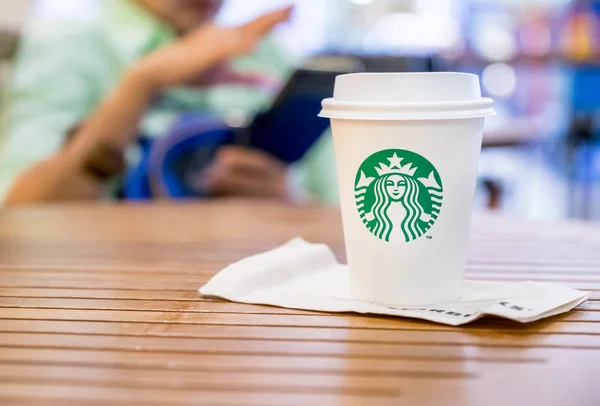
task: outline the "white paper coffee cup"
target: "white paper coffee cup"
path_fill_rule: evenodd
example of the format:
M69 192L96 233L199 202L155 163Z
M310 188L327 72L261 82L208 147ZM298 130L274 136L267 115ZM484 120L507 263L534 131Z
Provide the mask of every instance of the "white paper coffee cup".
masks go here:
M338 76L333 98L324 100L320 116L331 118L337 168L346 248L351 277L352 294L358 300L393 306L436 304L460 298L484 122L484 117L494 115L493 100L481 97L478 76L464 73L362 73Z

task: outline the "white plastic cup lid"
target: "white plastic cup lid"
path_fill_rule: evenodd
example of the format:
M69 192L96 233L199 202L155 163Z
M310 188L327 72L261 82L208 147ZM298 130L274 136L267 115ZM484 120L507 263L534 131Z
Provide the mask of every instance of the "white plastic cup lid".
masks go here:
M480 118L494 115L493 100L481 97L479 77L472 74L448 72L437 72L433 73L362 73L341 75L336 78L334 96L323 101L323 108L319 116L336 119L369 120L419 120Z

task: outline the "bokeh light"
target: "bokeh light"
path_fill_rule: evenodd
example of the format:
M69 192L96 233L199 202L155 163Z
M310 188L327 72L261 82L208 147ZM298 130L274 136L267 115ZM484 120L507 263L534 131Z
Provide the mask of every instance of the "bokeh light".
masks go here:
M350 2L355 4L358 5L367 5L372 3L376 0L349 0Z
M550 52L552 44L552 38L550 28L539 24L532 25L526 25L522 30L519 37L522 51L526 54L536 57L542 56L547 54Z
M481 31L481 33L473 38L473 45L477 52L484 58L491 61L507 61L513 58L517 52L517 45L512 33L500 27L491 26L486 29Z
M442 15L399 12L397 13L390 13L381 18L366 36L363 42L364 47L371 50L391 51L429 50L439 50L452 48L460 41L460 27L458 21L451 17Z
M505 63L496 63L488 65L483 71L482 80L484 88L490 95L500 97L507 97L515 92L517 81L516 72L513 67Z

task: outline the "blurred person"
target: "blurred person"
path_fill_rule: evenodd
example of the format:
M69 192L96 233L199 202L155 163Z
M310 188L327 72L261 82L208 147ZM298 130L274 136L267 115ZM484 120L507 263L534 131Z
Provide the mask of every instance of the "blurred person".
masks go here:
M181 113L203 109L220 115L232 109L255 112L268 106L271 97L261 87L261 74L284 81L293 70L292 62L267 35L275 26L290 19L291 7L267 14L243 26L232 28L219 27L212 21L222 4L223 0L101 0L99 17L91 21L73 22L56 21L33 24L26 32L16 59L12 82L7 92L0 153L0 201L3 197L6 204L27 204L53 201L90 200L114 196L116 192L115 180L126 170L125 157L134 156L137 137L141 134L150 138L163 136ZM284 200L303 199L331 201L336 199L335 179L326 175L333 173L330 138L323 137L299 164L289 167L263 152L239 147L222 147L205 173L203 181L210 195L260 196Z

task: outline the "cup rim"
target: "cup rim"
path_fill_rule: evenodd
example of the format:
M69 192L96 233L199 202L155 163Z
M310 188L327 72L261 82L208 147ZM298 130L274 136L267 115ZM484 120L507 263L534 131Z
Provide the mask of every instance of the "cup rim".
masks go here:
M494 104L493 98L483 97L476 99L468 100L446 101L439 102L439 101L402 102L358 102L338 100L332 97L323 100L323 105L352 109L356 107L357 108L403 108L408 109L419 108L438 108L473 107L490 106Z
M495 115L493 99L484 97L471 100L450 101L398 102L358 102L342 101L331 98L323 100L322 104L323 108L319 115L321 117L336 119L361 120L413 120L436 119L452 119L481 118Z
M475 78L479 81L479 77L477 74L466 72L444 71L438 72L360 72L346 73L339 75L340 77L361 76L400 76L398 75L407 76L469 76Z

